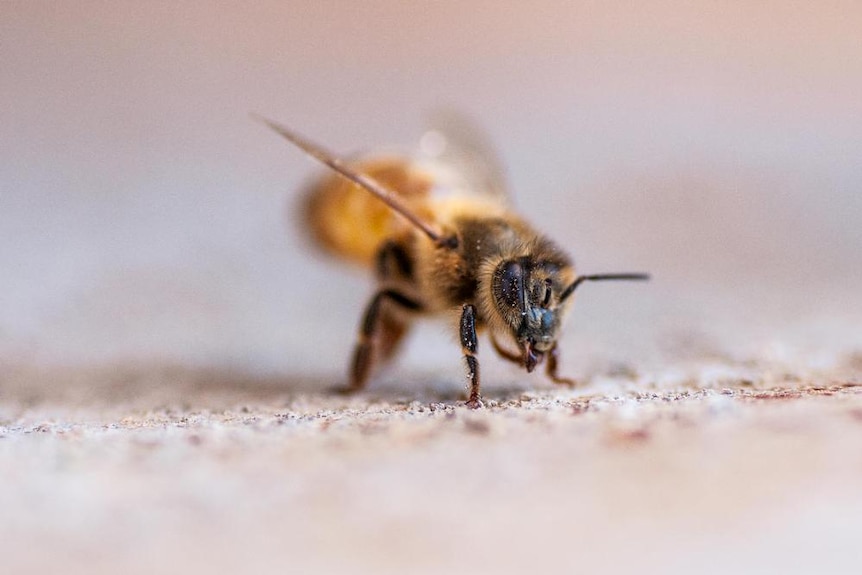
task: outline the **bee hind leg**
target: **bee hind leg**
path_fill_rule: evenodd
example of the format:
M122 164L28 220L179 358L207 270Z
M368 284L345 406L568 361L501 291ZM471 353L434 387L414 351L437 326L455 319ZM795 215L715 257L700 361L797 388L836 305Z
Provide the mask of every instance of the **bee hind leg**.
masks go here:
M476 313L475 306L471 304L465 304L463 307L460 322L460 340L466 364L470 386L469 398L466 405L473 409L479 408L483 406L480 394L480 387L479 366L476 354L478 346L478 340L476 330Z
M375 365L380 360L386 361L392 357L408 328L407 321L399 315L398 310L418 311L422 307L419 303L395 290L386 288L377 292L366 307L361 323L359 337L354 352L349 375L349 384L343 391L350 393L358 391L364 388Z

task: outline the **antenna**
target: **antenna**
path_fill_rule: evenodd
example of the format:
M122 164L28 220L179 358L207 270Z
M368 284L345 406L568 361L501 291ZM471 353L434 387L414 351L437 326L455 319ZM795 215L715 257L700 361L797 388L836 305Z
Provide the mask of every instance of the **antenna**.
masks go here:
M560 297L560 301L563 301L571 295L574 291L582 282L587 281L625 280L634 281L646 281L650 279L650 275L645 273L621 273L617 274L600 274L579 276L574 282L565 289Z
M457 236L445 236L433 226L419 217L405 205L397 193L391 190L373 178L349 168L337 157L323 148L284 126L278 123L256 114L252 114L253 118L263 123L308 154L335 171L343 177L359 186L377 197L393 210L425 233L437 246L455 250L458 246Z

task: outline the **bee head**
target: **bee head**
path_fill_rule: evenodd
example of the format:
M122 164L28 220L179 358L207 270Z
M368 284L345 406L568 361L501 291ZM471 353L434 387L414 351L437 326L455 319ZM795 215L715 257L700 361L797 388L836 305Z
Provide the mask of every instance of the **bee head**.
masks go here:
M567 308L566 298L562 297L567 286L566 279L573 275L571 267L544 261L539 261L529 255L501 262L495 270L492 287L495 306L521 349L524 365L528 372L532 371L546 353L555 347L563 316Z
M574 272L570 264L543 260L528 255L502 261L495 269L491 288L495 306L520 348L525 369L530 372L542 361L543 357L555 347L563 319L569 307L570 297L578 286L584 281L617 280L649 280L648 274L635 273L588 275L574 277Z

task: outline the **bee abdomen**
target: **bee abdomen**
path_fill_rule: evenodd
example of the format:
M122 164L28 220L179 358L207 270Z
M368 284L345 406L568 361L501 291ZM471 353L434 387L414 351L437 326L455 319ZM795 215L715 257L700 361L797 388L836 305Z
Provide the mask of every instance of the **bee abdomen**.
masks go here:
M337 175L326 175L312 186L307 193L304 209L307 227L316 243L327 252L335 256L367 266L373 266L378 252L384 242L405 229L406 224L384 203L357 185ZM412 203L416 203L417 210L421 210L421 202L429 195L432 184L430 176L405 159L396 157L386 157L360 161L352 165L353 168L373 178Z

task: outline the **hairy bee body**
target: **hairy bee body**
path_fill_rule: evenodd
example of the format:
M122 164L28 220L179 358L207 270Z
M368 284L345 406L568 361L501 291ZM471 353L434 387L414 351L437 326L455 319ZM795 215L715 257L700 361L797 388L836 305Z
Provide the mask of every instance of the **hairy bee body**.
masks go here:
M553 261L563 271L559 281L569 284L575 275L571 262L563 252L498 200L481 194L434 194L436 180L432 172L406 158L387 156L364 160L351 164L352 168L369 175L404 198L411 209L442 230L461 239L458 250L443 249L358 185L335 175L327 175L309 189L305 199L306 228L319 246L333 256L373 269L379 282L408 290L422 305L422 312L432 314L459 309L465 301L480 301L482 323L495 320L490 285L494 270L503 259L538 254L544 260Z
M432 169L428 164L404 157L382 156L346 162L280 124L264 120L272 129L335 171L310 187L304 202L307 227L316 243L330 254L372 269L378 285L360 321L359 334L350 368L349 391L362 389L375 368L393 357L413 321L420 315L449 316L455 321L470 384L468 406L481 406L477 335L487 330L494 349L502 358L524 367L529 373L545 359L547 374L556 383L571 385L575 382L557 375L558 357L557 342L576 287L586 280L647 280L647 274L633 273L578 276L568 255L510 208L499 179L490 169L473 170L480 178L451 179L451 173ZM462 147L476 152L475 144Z

